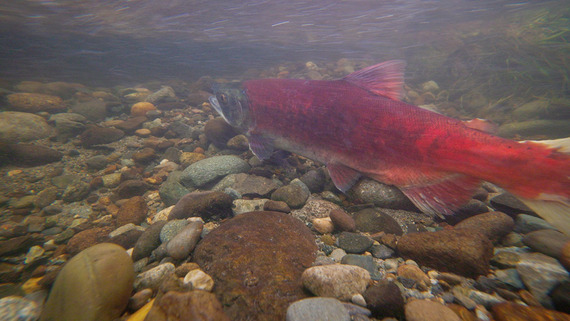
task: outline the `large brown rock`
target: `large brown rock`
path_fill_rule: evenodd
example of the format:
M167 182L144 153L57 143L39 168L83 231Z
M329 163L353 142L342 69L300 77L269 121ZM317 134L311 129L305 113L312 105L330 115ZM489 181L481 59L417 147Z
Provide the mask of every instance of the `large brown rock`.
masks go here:
M189 292L180 292L172 291L168 292L155 302L144 320L149 321L191 320L196 321L228 321L230 320L224 312L220 303L217 299L214 294L204 291L197 290Z
M228 140L235 136L240 134L224 120L220 117L207 121L204 127L205 136L218 147L224 149Z
M9 105L14 109L18 111L34 113L42 111L52 112L56 112L61 111L66 109L66 106L61 98L56 96L42 94L32 93L16 93L6 96Z
M300 221L287 214L276 212L250 212L234 217L209 233L198 245L194 252L194 259L206 273L215 279L215 294L223 305L226 313L232 320L283 320L289 304L306 296L301 280L301 273L313 263L317 249L312 232Z
M125 134L122 130L113 128L101 127L93 126L83 132L80 136L81 142L84 146L88 147L93 145L106 144L116 141L122 138Z
M208 192L192 192L182 197L171 211L169 215L169 220L176 219L182 219L192 217L202 217L205 221L216 220L232 216L232 198L228 194L218 191Z
M56 150L44 146L31 144L0 144L0 155L6 155L7 161L17 166L39 166L59 161L63 156L63 154Z
M570 320L570 315L564 313L546 309L541 307L537 307L525 306L508 302L496 304L492 308L492 313L496 321L566 321Z
M82 231L74 235L68 242L66 248L66 252L72 255L75 255L84 250L92 246L105 241L109 240L109 233L113 231L113 227L98 227Z
M514 220L509 215L496 211L481 214L468 218L455 225L455 229L464 228L475 229L487 236L492 242L497 242L504 236L513 230L514 224Z
M132 224L138 225L143 222L146 218L148 210L147 205L143 197L139 196L134 197L129 199L122 205L117 213L116 224L119 227L129 223L134 223Z
M476 230L468 229L456 229L452 230L443 230L435 232L412 233L402 236L398 242L397 248L401 255L414 260L419 264L427 266L443 271L451 272L470 277L487 274L489 270L489 262L493 255L493 245L487 237Z
M66 264L58 275L50 293L40 320L45 321L110 321L119 317L126 307L133 288L134 272L132 260L123 248L115 244L103 243L86 249L73 258Z

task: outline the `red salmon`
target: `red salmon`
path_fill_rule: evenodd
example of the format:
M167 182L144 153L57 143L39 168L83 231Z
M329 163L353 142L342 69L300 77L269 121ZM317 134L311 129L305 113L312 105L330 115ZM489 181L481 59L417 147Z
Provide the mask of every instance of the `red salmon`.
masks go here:
M238 88L216 88L210 102L229 124L242 130L248 137L251 150L261 159L267 159L275 149L287 150L326 164L333 182L339 190L345 192L363 175L381 182L396 186L424 213L450 215L470 199L474 191L483 180L497 184L514 194L540 215L563 232L570 236L570 156L561 148L567 148L570 140L559 140L563 147L552 147L534 142L519 142L501 138L480 130L479 122L463 122L406 103L401 101L404 63L400 61L387 61L355 72L339 80L321 81L290 79L263 79L246 81Z

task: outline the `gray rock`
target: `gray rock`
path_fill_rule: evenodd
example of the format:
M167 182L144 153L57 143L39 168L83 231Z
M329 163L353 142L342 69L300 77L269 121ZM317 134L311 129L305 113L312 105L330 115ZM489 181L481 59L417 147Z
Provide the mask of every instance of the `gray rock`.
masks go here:
M189 223L188 221L184 219L179 219L181 220L172 220L166 223L162 229L161 230L160 235L160 239L162 243L167 243L188 225Z
M337 205L328 201L310 198L306 203L301 209L295 210L291 212L293 216L305 222L309 222L316 218L321 218L328 217L331 211L337 209L341 208Z
M93 321L97 320L110 321L119 317L126 307L132 291L134 275L133 264L130 257L123 248L117 245L108 243L102 243L84 250L67 262L59 274L52 288L40 320L45 321L67 321L78 320Z
M172 87L168 86L162 86L159 90L149 95L145 98L145 101L148 102L155 104L164 101L172 101L176 99L176 96L174 91Z
M89 194L90 190L90 185L84 182L80 181L78 183L72 184L67 187L63 193L62 198L65 201L70 203L80 201L86 198Z
M189 193L195 189L193 188L188 188L184 186L180 183L180 177L182 176L182 172L178 171L175 171L170 173L166 181L160 186L159 190L159 194L162 200L165 204L167 206L175 205L183 196Z
M230 155L225 156L216 156L205 159L192 164L185 169L180 177L180 182L187 187L201 187L227 175L246 172L251 168L247 162L236 156Z
M144 231L137 241L135 245L132 253L132 257L135 262L150 255L154 249L156 249L161 243L160 237L160 233L162 229L167 222L165 221L160 221L153 224Z
M310 192L307 186L299 180L295 179L289 185L278 188L271 196L271 199L275 201L282 201L286 203L289 207L294 208L300 208L304 206L307 200L310 195Z
M380 259L386 259L391 257L394 256L395 252L394 250L382 244L378 245L373 245L370 250L371 253L373 257Z
M520 214L516 216L515 221L514 231L522 234L526 234L530 232L539 230L548 229L555 229L554 227L544 220L538 217L524 214Z
M314 266L304 271L301 278L304 286L315 295L336 298L340 300L347 301L351 299L354 294L362 294L370 281L370 275L368 271L358 266L341 264Z
M416 208L406 196L397 188L393 186L384 184L374 180L365 178L356 183L348 192L349 197L355 201L361 203L372 203L377 207L394 209L415 210Z
M54 133L53 129L46 121L43 117L31 113L17 112L0 112L0 142L7 143L13 143L33 141L49 137Z
M88 158L86 161L87 166L92 169L99 170L105 168L107 165L107 157L103 155L98 155Z
M84 116L74 113L60 113L51 116L49 120L55 123L55 128L57 132L57 139L60 141L65 141L80 134L85 128L85 124L84 124L87 120Z
M264 210L264 209L265 204L270 200L266 199L261 199L249 200L241 199L237 199L233 201L233 205L232 210L234 215L236 215L248 212L256 211L260 211Z
M327 176L325 172L324 168L320 168L316 170L311 170L301 176L300 180L309 188L310 192L314 193L318 193L323 191L326 182Z
M382 276L378 269L378 267L371 256L350 254L346 254L348 255L343 256L341 262L343 264L358 266L368 271L372 280L380 280Z
M89 120L93 122L99 122L104 120L107 114L106 103L98 99L94 99L89 101L83 102L79 102L72 106L72 111L77 114L79 114L83 116Z
M54 202L57 198L59 192L57 188L53 187L49 187L37 193L37 196L34 201L34 204L37 208L42 209L48 206Z
M79 176L75 175L62 175L51 178L51 182L57 187L63 189L67 188L68 186L79 182L81 178Z
M0 315L4 321L35 321L39 319L41 310L41 307L35 302L26 298L17 296L8 296L0 299Z
M194 249L200 238L201 232L202 234L203 225L202 221L192 221L186 226L168 242L167 247L166 247L168 255L177 260L186 259Z
M362 232L378 233L382 231L389 234L402 235L403 233L402 229L400 225L394 218L383 211L383 210L375 208L368 208L356 212L353 216L356 223L356 228Z
M229 187L238 192L241 196L252 197L269 197L272 192L283 185L281 182L260 176L250 175L243 173L233 174L227 176L212 188L212 190L223 191Z
M517 290L519 290L524 289L524 285L516 269L512 268L513 269L497 270L495 272L495 276L497 280Z
M164 263L153 268L147 271L138 274L134 282L134 286L137 291L147 288L153 289L155 292L159 287L163 279L168 276L175 273L175 268L174 264L170 263Z
M346 232L342 232L338 238L339 247L346 251L348 253L352 253L359 254L364 252L371 247L373 243L372 239L366 236L356 233Z
M535 251L545 254L558 259L561 257L563 248L570 241L570 237L567 236L562 233L555 230L549 229L544 229L531 232L525 235L523 239L523 243L527 246L531 248Z
M339 300L332 298L307 298L294 302L287 308L286 321L316 321L320 320L335 321L350 321L351 319L348 311Z
M549 308L553 307L551 300L548 295L557 284L570 279L568 271L555 259L540 253L525 253L521 255L521 259L516 268L523 282L534 296L544 307Z

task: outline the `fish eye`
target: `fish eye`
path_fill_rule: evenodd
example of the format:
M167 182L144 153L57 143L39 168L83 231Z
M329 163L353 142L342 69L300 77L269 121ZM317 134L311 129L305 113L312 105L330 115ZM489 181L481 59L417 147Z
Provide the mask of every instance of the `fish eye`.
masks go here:
M220 94L219 96L219 100L222 104L226 104L228 103L228 99L226 95L224 94Z

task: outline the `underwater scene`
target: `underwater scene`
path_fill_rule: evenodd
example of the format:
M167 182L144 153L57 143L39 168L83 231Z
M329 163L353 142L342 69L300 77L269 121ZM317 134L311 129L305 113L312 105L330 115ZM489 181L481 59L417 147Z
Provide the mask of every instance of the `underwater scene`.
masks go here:
M483 321L570 320L570 7L567 1L367 0L337 1L326 0L162 1L140 0L6 0L0 3L0 321L266 320L309 321Z

